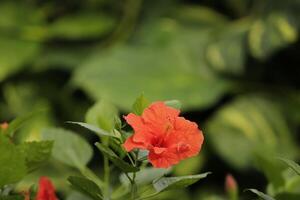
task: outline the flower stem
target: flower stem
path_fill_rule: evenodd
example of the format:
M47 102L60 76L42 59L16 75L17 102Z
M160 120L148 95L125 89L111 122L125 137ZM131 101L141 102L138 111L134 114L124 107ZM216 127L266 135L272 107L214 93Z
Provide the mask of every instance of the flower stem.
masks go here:
M136 199L137 186L135 180L136 174L134 171L131 185L131 199L134 200Z
M133 175L131 181L131 200L136 200L137 196L137 187L135 179L136 179L136 172L133 172ZM135 166L136 168L138 160L138 155L139 151L137 151L134 157L134 161L133 166Z
M104 175L105 191L105 199L109 199L110 193L110 174L109 161L107 157L105 155L104 160Z

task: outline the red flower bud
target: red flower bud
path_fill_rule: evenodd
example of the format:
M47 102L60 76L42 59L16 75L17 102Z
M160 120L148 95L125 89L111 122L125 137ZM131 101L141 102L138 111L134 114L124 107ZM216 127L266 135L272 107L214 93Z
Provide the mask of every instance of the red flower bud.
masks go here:
M225 180L225 191L226 191L228 195L230 200L237 200L238 198L238 185L236 181L232 175L231 174L227 174Z
M41 177L39 181L39 188L37 193L36 200L58 200L58 199L55 194L55 189L51 181L46 177Z
M225 183L225 189L226 191L235 190L237 189L237 185L236 181L232 175L231 174L227 174L226 176Z

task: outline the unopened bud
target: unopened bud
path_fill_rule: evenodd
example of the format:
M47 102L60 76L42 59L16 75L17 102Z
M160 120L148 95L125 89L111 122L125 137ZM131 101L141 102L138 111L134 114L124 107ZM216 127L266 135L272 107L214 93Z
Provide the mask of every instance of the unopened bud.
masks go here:
M232 175L231 174L227 174L225 180L225 189L228 195L230 200L237 200L238 198L238 185L236 181Z

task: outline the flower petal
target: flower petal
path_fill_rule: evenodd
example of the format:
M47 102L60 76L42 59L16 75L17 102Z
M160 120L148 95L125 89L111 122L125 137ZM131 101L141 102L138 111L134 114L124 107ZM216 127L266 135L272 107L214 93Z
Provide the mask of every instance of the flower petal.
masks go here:
M148 158L150 162L154 167L159 168L168 168L175 164L177 164L179 161L179 159L176 153L169 150L166 150L162 153L158 154L154 151L150 151L149 154Z
M144 143L140 143L134 142L133 137L134 136L130 136L125 142L123 145L123 146L127 152L132 151L134 149L138 148L143 149L147 149L147 147Z
M178 115L179 115L180 111L171 107L166 106L163 102L154 102L156 103L152 103L149 107L145 109L142 115L142 118L145 123L151 129L152 133L156 134L157 135L162 135L169 129L173 127L170 127Z
M174 132L173 132L165 139L169 147L172 148L176 149L176 151L178 155L181 160L190 157L194 156L198 154L200 150L204 140L204 135L203 137L202 131L199 130L197 124L188 120L187 120L182 117L178 117L175 122L174 127Z

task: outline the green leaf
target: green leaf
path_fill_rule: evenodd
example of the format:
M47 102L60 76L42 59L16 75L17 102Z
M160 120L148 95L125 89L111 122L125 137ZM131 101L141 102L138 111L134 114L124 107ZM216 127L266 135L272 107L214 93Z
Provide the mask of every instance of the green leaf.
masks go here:
M2 134L0 136L0 167L0 188L4 186L4 185L11 184L15 183L21 180L26 174L26 168L25 157L23 153L19 151L19 149L6 137Z
M163 191L174 189L182 188L186 187L195 183L201 179L205 178L211 172L209 172L201 174L188 176L170 177L163 177L153 181L153 186L155 189L157 193L159 193Z
M205 54L206 54L206 58L209 64L214 70L218 72L237 75L242 74L245 70L246 46L244 40L245 40L249 24L250 23L241 23L237 25L233 24L224 25L223 29L219 30L214 34L212 34L210 39L211 41L209 45L207 46Z
M276 190L279 189L284 186L285 182L284 178L282 174L283 170L278 164L274 158L266 156L261 153L256 153L255 155L255 159L257 167L264 173L270 183L273 185Z
M91 147L87 141L86 141L81 137L75 133L71 131L66 130L59 128L52 128L50 129L45 129L42 133L42 138L45 140L52 140L54 141L53 152L52 154L54 158L70 166L75 167L81 169L85 167L91 159L93 155L93 151Z
M295 143L290 133L291 131L286 120L279 107L270 99L262 95L245 95L237 98L220 109L218 111L207 123L205 129L208 140L223 159L235 167L240 168L244 168L253 165L254 153L261 154L272 157L279 155L283 157L291 158L295 158L297 151ZM237 155L236 152L240 152Z
M92 199L85 195L81 193L76 191L72 191L67 197L66 200L92 200Z
M294 171L299 175L300 175L300 165L293 161L288 159L282 158L277 158L282 161Z
M11 137L13 137L16 131L19 129L39 114L41 114L41 113L40 109L39 111L33 112L30 113L16 118L12 121L10 122L8 127L4 132L4 134L9 135Z
M178 164L175 166L173 171L174 175L178 176L182 176L191 174L195 174L198 173L203 166L205 158L201 151L201 155L195 156L188 159L182 161Z
M31 61L36 55L39 49L39 45L38 43L21 40L9 38L5 38L1 36L0 39L0 47L1 45L0 54L0 81L2 81L9 76L25 68L26 66L25 64ZM17 55L19 56L14 56Z
M230 86L229 82L219 77L206 65L203 51L210 33L207 31L190 28L182 27L173 20L168 19L166 20L160 20L157 24L146 26L139 38L143 38L142 44L136 43L117 47L108 51L97 52L93 55L74 72L73 83L86 91L88 95L97 100L99 99L106 98L121 108L130 111L132 103L138 94L145 93L150 101L157 100L178 99L185 105L185 109L200 108L204 108L214 104L228 90Z
M135 172L139 171L139 168L133 166L124 161L115 154L112 150L97 142L96 144L95 144L100 151L113 163L124 172Z
M148 167L150 168L145 168L136 173L136 177L135 180L137 185L145 185L150 183L155 179L159 178L170 173L171 172L171 168L167 169L153 168ZM125 174L123 174L120 176L120 180L124 185L128 186L131 184ZM129 173L128 175L132 178L133 177L133 173Z
M115 20L111 17L95 13L81 13L74 15L70 15L61 17L49 26L49 37L54 37L70 39L80 39L100 37L110 32L115 24Z
M265 200L276 200L274 198L257 190L255 189L248 189L245 191L249 191L255 194L261 198Z
M118 138L118 137L113 135L113 134L99 128L93 125L87 123L79 122L73 122L70 121L66 123L76 124L85 128L95 133L100 137L106 136L107 137L113 137Z
M26 160L27 170L30 172L36 169L42 165L50 158L52 150L53 144L53 142L51 141L40 141L38 142L25 142L18 146L18 147L22 153L23 152L26 158Z
M260 19L256 20L253 24L250 30L249 35L248 41L251 52L254 57L261 59L265 59L271 55L274 52L283 47L287 46L287 45L296 41L298 36L297 29L294 22L289 18L288 14L277 12L273 12L264 20Z
M277 200L299 200L300 198L300 194L298 193L280 193L276 195L275 198Z
M96 183L88 179L83 177L78 177L72 176L68 178L69 183L70 182L72 187L76 190L90 197L91 199L96 200L102 200L102 194L101 190Z
M134 113L138 115L142 115L143 112L146 107L150 104L148 100L147 100L143 94L137 98L134 103L132 107L133 113Z
M107 101L103 100L102 100L100 101L99 101L94 105L90 108L86 114L85 118L87 123L95 125L99 127L104 130L109 132L113 130L115 126L115 119L118 115L118 110L112 104Z
M185 24L187 24L191 23L196 24L202 27L206 26L219 25L227 24L229 20L226 16L221 14L215 10L211 8L204 6L192 5L194 6L187 5L183 5L179 7L178 7L176 11L176 17Z
M180 101L178 100L167 100L169 101L165 101L165 104L168 106L172 107L176 109L181 109L182 105Z
M11 195L7 196L0 196L0 200L24 200L24 196L20 195Z
M52 46L48 47L40 53L38 57L34 60L34 63L32 67L32 71L37 72L43 72L46 70L53 69L57 69L69 71L73 70L89 56L94 48L95 47L90 44L85 45L81 44L75 45L74 44L69 46L61 44L62 45L55 45L53 48Z

